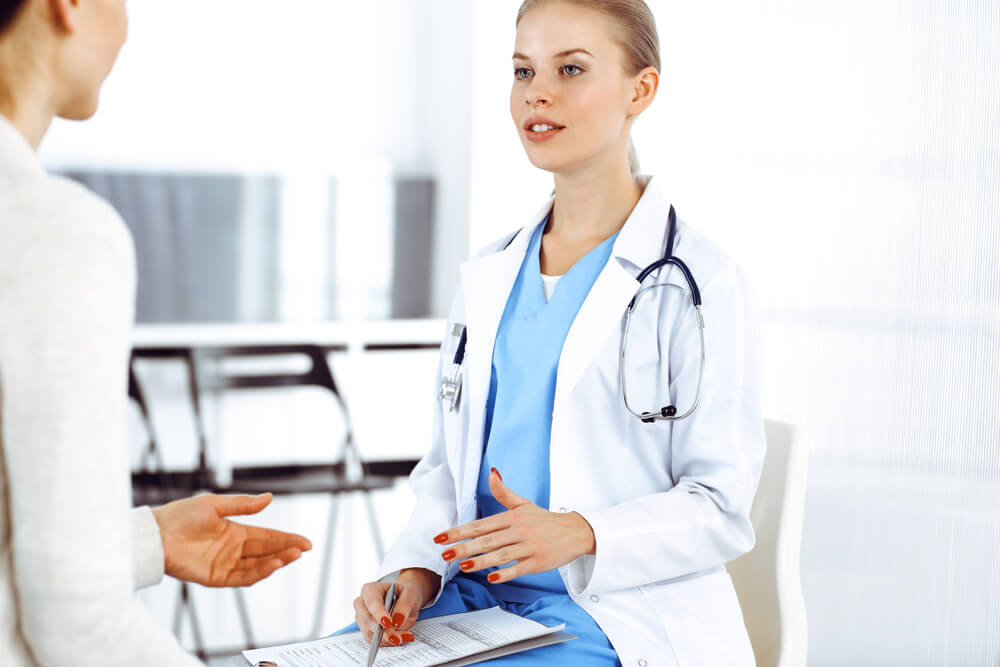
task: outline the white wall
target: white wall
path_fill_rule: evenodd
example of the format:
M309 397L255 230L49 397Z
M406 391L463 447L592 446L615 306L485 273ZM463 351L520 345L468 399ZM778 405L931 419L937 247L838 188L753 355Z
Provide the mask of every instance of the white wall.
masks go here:
M650 0L660 28L664 65L658 98L633 130L644 172L662 176L681 217L713 238L745 267L764 307L764 398L767 417L790 421L803 428L812 451L801 569L809 614L810 665L995 665L1000 659L1000 508L1000 410L996 405L1000 319L1000 133L1000 6L986 0L929 3L919 2L725 0L709 3ZM476 78L472 164L472 243L475 248L522 224L551 189L550 180L526 163L507 114L513 20L518 0L477 2Z

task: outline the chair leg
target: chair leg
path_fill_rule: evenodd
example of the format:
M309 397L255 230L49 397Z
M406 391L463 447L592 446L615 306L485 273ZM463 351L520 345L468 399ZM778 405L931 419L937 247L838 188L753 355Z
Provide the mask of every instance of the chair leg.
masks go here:
M236 600L236 604L245 639L245 643L248 650L256 648L256 643L253 636L252 627L249 615L248 608L242 588L234 588L234 592Z
M321 565L319 589L314 617L314 624L309 639L317 638L322 631L322 623L325 610L330 576L330 570L332 566L334 536L338 515L338 499L334 494L331 498L331 503Z
M173 622L173 632L179 641L181 632L181 624L184 611L186 609L190 618L190 625L196 654L199 659L206 661L208 657L206 653L196 610L193 601L190 596L189 589L186 582L181 582Z
M371 491L364 491L363 494L376 551L377 560L380 564L385 556L385 551L381 533L375 510Z

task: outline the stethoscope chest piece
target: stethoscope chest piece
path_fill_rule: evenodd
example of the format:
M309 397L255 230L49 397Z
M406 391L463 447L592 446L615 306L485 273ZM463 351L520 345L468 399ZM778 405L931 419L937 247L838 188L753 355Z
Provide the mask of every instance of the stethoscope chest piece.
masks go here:
M455 411L460 403L462 384L462 365L464 361L467 333L465 325L456 322L452 330L451 334L459 339L453 359L452 376L443 376L439 392L439 399L448 404L449 411Z

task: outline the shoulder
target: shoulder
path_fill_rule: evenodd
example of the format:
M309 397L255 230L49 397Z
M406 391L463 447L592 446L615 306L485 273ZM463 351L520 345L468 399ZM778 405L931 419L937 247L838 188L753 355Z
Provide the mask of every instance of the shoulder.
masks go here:
M102 250L124 264L134 263L134 249L130 232L121 217L111 205L78 183L62 177L49 176L23 183L0 197L0 208L3 212L0 234L8 241L19 240L22 245L30 247L44 247L55 253L79 254L84 250Z
M742 292L748 289L746 273L738 263L712 239L678 217L677 226L677 240L675 246L675 255L687 264L702 292L717 287L726 286L737 289Z
M493 241L477 251L473 257L477 259L486 256L494 254L503 250L508 246L519 233L526 230L526 228L522 228L508 233L501 237Z

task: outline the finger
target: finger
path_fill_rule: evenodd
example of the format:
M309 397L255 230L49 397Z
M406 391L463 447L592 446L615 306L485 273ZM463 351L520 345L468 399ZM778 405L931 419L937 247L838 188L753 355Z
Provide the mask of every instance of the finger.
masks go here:
M512 546L504 547L495 551L472 558L461 561L460 565L460 569L465 572L475 572L494 567L501 567L518 560L528 558L530 552L522 545L514 545Z
M491 492L496 500L508 510L512 510L526 504L530 504L530 501L516 494L507 487L502 481L500 474L496 468L492 468L489 477L489 485Z
M516 543L519 539L510 529L504 529L469 540L446 550L442 554L442 558L446 561L461 560L488 553L508 545Z
M501 548L492 552L478 556L474 558L461 561L460 568L465 572L472 572L495 567L500 567L516 561L520 558L527 558L528 552L522 545L515 545Z
M228 574L223 585L227 587L240 587L249 586L269 576L286 564L277 558L269 558L261 561L251 568L241 569L234 569Z
M392 629L392 623L384 604L384 598L390 584L383 582L377 582L363 587L361 596L370 614L375 620L378 623L387 629Z
M509 518L506 512L498 514L458 526L436 536L433 540L438 544L451 544L501 530L509 526Z
M301 535L241 524L236 524L244 529L245 539L243 551L243 556L262 556L293 547L297 548L301 551L309 551L312 547L311 541Z
M417 620L423 602L418 586L403 583L396 586L400 593L391 615L392 629L399 631L409 630Z
M528 558L517 562L511 566L491 572L487 579L492 584L505 583L523 575L531 573L536 571L533 565L533 559Z
M276 560L280 562L282 567L298 559L302 555L301 551L293 547L274 554L258 557L245 557L240 559L233 568L236 570L252 570L263 564Z
M272 496L269 492L255 496L240 495L234 496L228 496L213 494L209 494L212 504L220 516L248 515L258 513L270 504Z
M368 611L363 599L359 596L354 600L353 604L355 612L355 621L362 633L365 643L370 644L375 631L377 627L375 620Z

